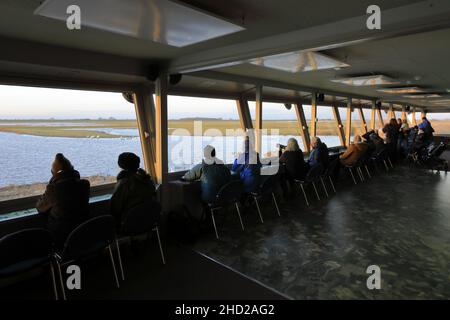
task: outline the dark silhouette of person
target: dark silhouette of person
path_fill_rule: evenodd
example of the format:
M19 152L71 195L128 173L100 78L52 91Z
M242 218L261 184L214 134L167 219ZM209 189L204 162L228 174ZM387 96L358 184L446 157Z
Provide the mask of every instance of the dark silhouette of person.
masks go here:
M150 214L153 214L159 217L161 206L156 200L156 186L150 175L144 170L140 168L140 158L134 153L125 152L119 155L118 162L119 167L122 169L117 176L117 182L114 189L110 204L110 211L116 220L116 224L119 230L125 218L125 215L133 208L144 203L149 203L152 209Z
M38 201L36 206L39 213L47 215L47 228L53 233L57 248L61 249L67 237L76 227L89 218L89 207L90 185L89 181L80 179L80 174L74 168L69 160L63 156L63 154L57 153L53 162L51 171L52 177L46 187L45 192Z

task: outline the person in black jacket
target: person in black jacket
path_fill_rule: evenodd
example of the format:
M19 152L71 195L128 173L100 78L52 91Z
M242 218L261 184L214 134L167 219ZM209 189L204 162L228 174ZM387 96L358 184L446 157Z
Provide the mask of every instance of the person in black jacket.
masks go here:
M89 207L90 185L89 181L85 180L81 180L79 172L75 170L69 160L62 154L58 152L52 164L52 177L49 182L44 193L38 201L36 206L39 213L47 215L47 227L54 236L57 248L61 249L68 235L80 224L89 218Z
M158 218L162 207L156 200L156 189L155 184L150 176L142 169L140 169L140 158L134 153L125 152L121 154L118 159L118 164L121 169L117 177L117 182L111 199L110 206L111 214L115 217L117 226L119 229L124 220L127 213L136 206L147 202L151 204L152 209L149 214L153 214Z
M280 157L279 162L284 165L284 173L282 177L281 185L286 198L288 194L287 182L291 186L291 190L295 179L299 180L303 180L305 178L308 168L307 164L304 160L304 156L302 151L299 146L297 140L294 138L290 138L284 151Z

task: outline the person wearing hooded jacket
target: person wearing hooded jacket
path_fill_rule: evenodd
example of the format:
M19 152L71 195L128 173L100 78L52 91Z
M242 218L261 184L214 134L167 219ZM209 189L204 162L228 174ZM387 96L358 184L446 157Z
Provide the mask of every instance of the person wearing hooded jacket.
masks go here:
M152 214L159 215L161 208L160 204L156 201L156 186L149 174L144 170L140 168L140 158L133 153L126 152L121 154L118 159L118 164L121 169L117 177L117 182L114 189L110 204L110 211L116 220L117 226L119 229L125 219L125 214L138 205L142 204L145 202L150 202L152 207Z
M61 249L69 234L79 225L89 218L89 207L90 185L89 181L80 179L80 174L74 168L69 160L63 156L63 154L57 153L53 162L51 170L52 176L46 188L45 192L39 199L36 205L39 214L47 216L47 229L53 234L57 248Z
M216 158L215 148L209 145L204 148L204 158L201 163L195 166L183 176L183 180L190 181L201 180L201 198L204 203L211 203L215 201L218 191L231 180L231 174L229 169L224 164L222 160Z

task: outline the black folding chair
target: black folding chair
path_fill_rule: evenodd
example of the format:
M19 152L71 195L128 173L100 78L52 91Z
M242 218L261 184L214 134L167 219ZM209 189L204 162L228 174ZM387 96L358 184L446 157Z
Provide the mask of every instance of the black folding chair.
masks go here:
M242 229L243 230L245 229L240 212L239 205L239 199L243 192L243 183L239 180L233 180L228 183L221 188L218 192L214 201L215 202L207 203L210 210L213 224L215 230L216 238L219 239L215 218L214 213L215 211L234 204L239 218Z
M337 158L332 161L329 164L320 177L323 187L327 196L328 196L328 191L327 193L326 185L324 180L328 179L335 194L336 192L336 191L332 176L334 176L337 169L340 163L339 158Z
M313 166L308 172L304 180L294 180L295 184L300 186L307 205L308 206L310 205L305 191L305 188L309 186L310 185L312 185L315 191L318 200L320 200L320 197L315 183L319 181L321 175L324 170L322 165L318 163L318 165Z
M371 156L371 159L375 165L376 169L378 164L379 163L383 163L385 168L388 173L389 169L387 162L388 157L388 153L387 149L384 149L380 151Z
M156 234L159 246L162 262L164 264L166 263L159 232L159 226L161 218L161 206L156 202L152 201L148 201L134 207L125 214L119 233L120 238L126 238L130 239L132 237L148 234L154 231ZM122 280L125 279L122 265L119 259L119 263ZM120 256L119 246L117 246L118 250L118 255Z
M255 202L258 212L260 216L261 222L263 222L262 215L259 204L258 199L260 199L268 195L271 195L273 203L274 203L278 216L281 216L278 204L276 199L275 192L274 192L277 184L277 180L278 176L276 175L272 175L265 178L264 178L262 183L257 190L251 193L252 196Z
M113 216L109 215L103 215L91 219L83 223L71 232L68 237L61 252L55 254L57 267L64 301L66 298L63 279L62 277L61 266L98 254L106 248L108 248L116 284L117 288L120 288L119 280L114 260L112 249L114 243L117 249L119 248L115 230L115 221ZM120 266L122 264L120 254L118 257Z
M42 267L50 266L50 268L55 299L58 300L58 294L54 269L52 261L53 257L54 242L51 233L47 230L39 228L33 228L31 229L26 229L6 235L0 239L0 278L6 278Z

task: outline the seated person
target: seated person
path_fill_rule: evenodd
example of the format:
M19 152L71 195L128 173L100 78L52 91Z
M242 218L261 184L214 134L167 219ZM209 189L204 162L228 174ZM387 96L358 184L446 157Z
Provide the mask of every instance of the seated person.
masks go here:
M375 147L374 154L379 154L384 150L387 148L385 144L383 139L375 132L374 132L369 135L370 142L371 141Z
M291 137L288 141L287 145L280 157L279 162L284 165L284 174L280 176L280 184L283 190L284 195L286 198L289 196L288 191L288 182L291 187L291 191L293 189L294 181L295 179L300 180L304 179L308 170L308 166L304 160L304 156L302 151L299 147L297 140Z
M216 158L215 148L209 145L204 148L204 158L201 163L194 167L183 176L183 180L190 181L201 180L201 191L202 201L205 203L210 203L214 202L217 194L220 189L231 180L231 175L230 171L223 163L220 159Z
M348 148L340 157L340 161L343 166L349 166L353 165L363 156L367 153L368 149L368 144L362 141L362 140L361 136L357 135L355 135L354 140L354 142L350 144Z
M329 160L328 149L326 144L322 142L320 138L316 137L312 137L310 145L311 145L311 149L310 156L308 162L309 168L313 167L316 165L320 164L325 168L327 167Z
M371 135L375 134L375 130L371 130L362 135L361 137L364 142L367 143L368 147L368 148L367 152L369 156L373 155L376 151L376 146L374 141L370 138L371 136Z
M85 180L81 180L79 172L75 170L69 160L63 156L63 154L57 153L53 162L51 170L52 176L46 188L45 192L38 201L36 207L40 214L48 214L47 227L53 234L55 238L57 249L62 249L64 243L71 231L89 218L89 207L90 185L89 181Z
M244 153L240 154L234 162L232 167L232 171L238 174L243 183L244 187L244 192L249 193L255 191L258 187L260 182L261 168L262 166L259 158L259 154L255 150L248 136L247 136L244 142Z
M304 179L307 172L307 165L304 159L303 151L299 147L297 140L294 138L289 138L287 145L279 160L281 163L285 165L285 174L289 181L290 180L296 179L300 180Z
M145 202L150 202L153 209L155 210L151 212L158 216L161 210L160 204L156 200L156 187L151 177L142 169L140 169L140 158L133 153L126 152L119 155L118 162L119 167L122 169L117 176L117 182L114 189L110 204L110 213L115 217L117 226L119 230L126 215L132 208Z
M412 147L412 151L416 152L420 152L421 150L427 146L427 138L426 134L424 130L419 128L418 132Z

